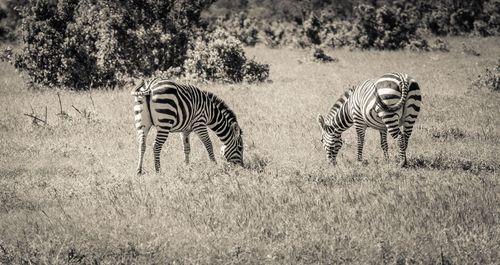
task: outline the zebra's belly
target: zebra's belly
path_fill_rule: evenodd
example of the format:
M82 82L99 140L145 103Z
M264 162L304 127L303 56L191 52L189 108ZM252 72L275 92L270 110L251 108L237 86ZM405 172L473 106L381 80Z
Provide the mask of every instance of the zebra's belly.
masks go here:
M163 128L175 128L179 123L178 115L179 111L178 106L178 101L177 97L173 94L158 94L152 96L150 100L150 106L151 118L155 126Z
M192 113L187 113L181 109L177 103L177 99L175 98L170 101L168 100L161 100L152 98L150 105L152 122L155 126L163 129L167 129L171 132L179 132L192 131L193 124Z

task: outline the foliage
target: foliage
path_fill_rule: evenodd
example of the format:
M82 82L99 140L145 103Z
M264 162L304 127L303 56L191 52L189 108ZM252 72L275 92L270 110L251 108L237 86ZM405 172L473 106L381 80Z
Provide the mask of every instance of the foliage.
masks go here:
M213 81L220 80L227 82L240 82L245 79L249 81L262 81L268 78L270 68L266 65L261 65L253 61L247 61L247 58L239 40L229 34L229 33L219 29L212 33L204 37L199 37L194 43L192 49L189 50L184 64L184 68L186 72L186 76L192 79L197 79Z
M0 42L12 42L16 40L18 36L16 31L19 23L20 17L17 8L26 4L27 4L28 0L5 0L0 2Z
M313 48L312 57L313 57L315 61L322 62L335 62L339 60L326 54L325 53L323 49L319 48L315 48L314 50Z
M496 92L500 92L500 59L499 57L496 64L492 69L488 68L485 69L483 74L479 75L476 80L473 81L472 86L474 88L484 88L488 90Z
M220 27L226 29L241 40L251 35L251 45L260 42L270 47L292 46L302 48L306 48L318 45L332 47L348 46L352 48L399 49L410 45L410 50L436 50L427 45L422 33L431 33L438 36L445 35L475 34L482 36L496 35L500 33L500 1L494 0L455 1L449 0L434 1L422 0L409 2L400 0L392 1L352 1L348 4L343 1L289 1L303 12L292 16L266 17L254 10L262 6L271 5L268 9L274 10L275 6L287 6L281 1L270 3L264 3L250 0L238 6L239 13L238 18L233 18L228 20L240 20L244 18L245 23L230 23L220 19L216 24ZM251 28L251 34L245 32ZM247 9L247 14L241 13ZM242 29L237 29L239 24Z
M439 38L438 38L433 41L434 42L428 43L430 42L424 39L420 40L411 40L408 46L409 50L422 52L423 51L432 51L449 52L449 48L447 42Z
M355 10L355 16L353 36L353 46L360 48L368 48L373 47L379 49L392 49L404 48L410 41L416 37L415 34L417 30L417 19L412 16L414 10L410 9L405 9L394 7L383 6L379 8L367 5L360 5Z
M321 44L321 40L319 35L320 33L321 27L321 23L318 17L316 17L314 13L311 13L309 17L304 23L304 34L306 38L308 43L312 45L317 45Z
M483 8L481 14L478 19L474 21L474 34L481 36L485 36L500 35L500 0L491 0L493 1L488 1L484 3Z
M149 75L156 71L165 71L170 68L182 66L188 46L188 41L195 27L199 26L201 11L210 5L213 0L183 1L158 1L139 0L118 2L109 0L104 1L82 0L62 1L36 0L29 3L22 11L23 51L17 56L15 64L18 69L25 71L35 83L50 86L64 86L80 89L84 89L93 86L113 86L125 82L127 76Z
M270 68L268 64L264 64L256 62L252 58L245 63L244 68L244 77L245 81L252 83L253 82L261 82L266 81L269 77Z
M234 36L240 41L244 44L249 46L253 46L257 43L258 39L258 32L256 24L257 24L256 20L248 17L246 13L241 12L232 16L228 15L218 19L221 20L215 23L220 26L218 27Z

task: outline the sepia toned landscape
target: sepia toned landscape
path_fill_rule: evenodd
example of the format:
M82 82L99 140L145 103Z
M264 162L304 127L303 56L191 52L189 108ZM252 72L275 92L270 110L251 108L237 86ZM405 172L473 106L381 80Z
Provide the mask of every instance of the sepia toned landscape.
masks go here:
M260 44L243 48L247 58L269 65L269 78L262 82L208 82L178 79L220 96L235 113L243 132L245 165L241 167L226 163L219 153L221 141L210 131L217 162L212 164L199 138L192 136L190 165L185 165L180 134L171 133L161 152L162 173L155 173L152 149L155 129L149 134L143 175L135 175L139 152L134 125L133 97L129 94L134 82L111 87L79 91L58 87L33 88L9 62L0 62L0 264L497 264L500 259L500 93L479 84L487 69L499 69L500 37L445 36L450 52L335 48L323 48L324 52L337 60L326 64L312 59L311 50L286 47L270 47ZM408 167L397 167L397 147L395 139L388 137L390 160L384 160L377 131L368 128L365 140L364 162L356 162L356 133L353 128L342 134L345 142L334 167L329 163L320 140L321 132L316 119L319 114L325 114L345 90L361 81L395 71L405 72L419 82L422 94L422 107L408 147Z

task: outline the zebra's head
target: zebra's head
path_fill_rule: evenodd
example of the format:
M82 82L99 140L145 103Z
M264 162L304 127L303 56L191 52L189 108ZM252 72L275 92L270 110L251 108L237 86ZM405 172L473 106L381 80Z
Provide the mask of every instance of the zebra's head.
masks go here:
M242 138L243 132L237 123L233 122L230 126L230 129L232 133L229 140L226 144L221 147L221 155L229 162L243 166L243 140Z
M336 157L343 144L343 140L341 139L340 135L333 126L327 125L322 115L318 115L318 122L320 126L321 130L321 141L327 153L327 157L330 162L334 165L336 164Z

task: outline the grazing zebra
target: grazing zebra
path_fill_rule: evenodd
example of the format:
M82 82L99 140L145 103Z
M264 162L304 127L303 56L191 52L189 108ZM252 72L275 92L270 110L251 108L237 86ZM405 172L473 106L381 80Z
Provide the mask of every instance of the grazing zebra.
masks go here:
M190 142L189 136L191 132L197 133L208 152L210 160L216 162L211 141L208 134L207 127L214 131L224 144L221 149L221 153L227 161L237 164L243 165L243 148L242 131L238 124L235 113L220 98L213 94L190 85L183 85L164 79L156 78L146 82L142 82L130 92L135 98L134 106L135 122L139 144L139 161L136 174L142 174L143 161L146 145L146 136L153 125L158 129L154 145L155 172L160 172L160 154L162 146L171 132L180 132L185 156L185 162L189 164Z
M341 98L336 101L325 118L321 115L317 115L322 134L322 142L327 153L328 158L332 164L336 164L336 157L343 143L340 135L354 124L358 138L357 157L358 161L362 161L362 154L366 127L370 127L380 131L381 145L385 158L388 159L387 132L394 138L398 138L400 164L401 168L406 165L406 152L408 141L420 110L421 100L420 88L417 82L406 74L398 73L388 73L375 80L367 80L346 91Z

